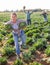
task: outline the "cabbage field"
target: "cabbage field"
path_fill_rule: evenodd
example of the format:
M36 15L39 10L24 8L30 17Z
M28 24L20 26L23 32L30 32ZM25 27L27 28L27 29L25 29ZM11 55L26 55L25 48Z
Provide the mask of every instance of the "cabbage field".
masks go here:
M23 48L21 48L21 59L19 60L15 59L18 58L16 56L14 42L11 29L10 26L5 26L4 23L8 21L9 19L10 21L10 16L11 12L0 12L0 65L50 65L50 12L48 12L48 22L44 22L43 16L40 16L41 12L33 12L33 14L31 16L31 20L32 24L31 25L27 25L24 29L24 31L26 35L26 46L23 46ZM17 14L18 18L26 20L26 15L22 12L18 12ZM19 41L20 43L20 40Z

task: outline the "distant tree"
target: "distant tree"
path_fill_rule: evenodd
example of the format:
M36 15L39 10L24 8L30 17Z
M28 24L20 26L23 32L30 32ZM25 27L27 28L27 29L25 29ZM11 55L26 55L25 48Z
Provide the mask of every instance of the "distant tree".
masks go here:
M5 11L4 9L4 12L8 12L10 11L6 9Z
M13 10L10 11L13 12Z

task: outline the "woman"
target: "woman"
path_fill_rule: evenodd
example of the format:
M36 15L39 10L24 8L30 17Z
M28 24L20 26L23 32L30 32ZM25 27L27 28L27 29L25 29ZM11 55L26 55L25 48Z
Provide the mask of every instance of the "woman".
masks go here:
M18 40L19 36L20 37L22 41L22 44L24 44L26 40L26 37L23 30L18 28L20 27L19 26L20 22L25 22L23 20L17 19L17 14L16 13L12 13L11 16L11 20L5 23L5 25L10 24L12 27L13 32L12 30L14 41L16 50L17 58L20 58L20 50Z

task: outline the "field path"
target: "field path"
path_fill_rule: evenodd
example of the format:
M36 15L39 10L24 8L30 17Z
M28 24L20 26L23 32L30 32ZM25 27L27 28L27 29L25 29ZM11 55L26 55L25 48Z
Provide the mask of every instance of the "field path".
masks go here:
M42 53L44 52L36 51L36 59L35 60L43 64L44 65L50 65L50 64L46 63L45 61L41 61L41 59L46 57L46 54Z
M36 51L36 56L35 54L36 58L32 61L36 61L42 63L44 65L50 65L50 64L47 63L40 60L46 56L47 55L43 54L43 52ZM13 64L17 57L15 56L11 57L8 59L8 64L6 65L13 65Z
M12 56L14 57L10 57L7 62L9 63L6 65L13 65L14 61L16 60L16 56Z

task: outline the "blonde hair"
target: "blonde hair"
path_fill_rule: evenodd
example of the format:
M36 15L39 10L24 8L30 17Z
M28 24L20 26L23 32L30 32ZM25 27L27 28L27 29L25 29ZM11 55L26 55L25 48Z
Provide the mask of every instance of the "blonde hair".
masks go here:
M17 14L14 12L10 14L12 15L10 16L15 15L17 18Z

